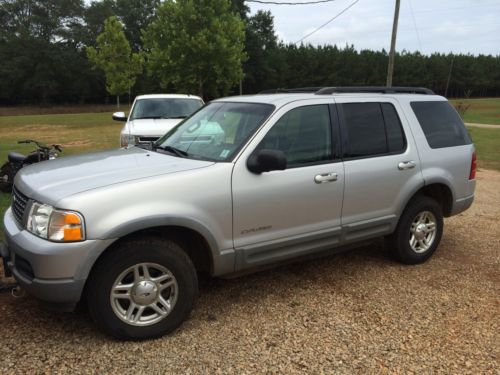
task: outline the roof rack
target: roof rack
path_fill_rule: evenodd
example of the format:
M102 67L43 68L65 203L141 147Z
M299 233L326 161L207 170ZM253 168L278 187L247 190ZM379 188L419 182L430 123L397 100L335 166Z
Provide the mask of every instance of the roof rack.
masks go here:
M263 90L257 94L266 94L287 93L317 93L318 91L323 89L323 87L304 87L302 88L292 88L288 89L282 88Z
M335 93L374 93L393 94L397 93L410 94L415 94L434 95L435 93L431 90L426 88L420 87L397 87L375 86L355 86L349 87L325 87L320 89L315 92L316 95L327 95Z

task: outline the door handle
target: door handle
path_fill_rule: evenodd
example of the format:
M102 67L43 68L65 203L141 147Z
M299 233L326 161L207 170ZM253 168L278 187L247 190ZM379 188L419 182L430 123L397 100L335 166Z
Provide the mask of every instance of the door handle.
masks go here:
M331 172L332 173L320 174L316 175L314 178L315 183L319 184L328 182L332 181L336 181L338 179L338 175L337 173Z
M404 162L400 162L398 165L398 169L401 170L406 170L414 168L416 165L417 164L413 161L406 161Z

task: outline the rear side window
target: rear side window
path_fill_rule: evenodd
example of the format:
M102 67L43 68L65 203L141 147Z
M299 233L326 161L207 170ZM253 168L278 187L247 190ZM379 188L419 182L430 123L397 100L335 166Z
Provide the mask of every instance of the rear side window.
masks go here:
M427 139L428 143L431 148L437 148L450 147L470 144L471 140L459 115L447 101L419 101L410 103L413 110Z
M387 154L400 153L404 151L406 147L406 143L398 114L392 104L388 103L369 102L367 103L346 103L341 105L344 121L344 126L346 134L346 141L344 145L344 157L353 158L367 157Z

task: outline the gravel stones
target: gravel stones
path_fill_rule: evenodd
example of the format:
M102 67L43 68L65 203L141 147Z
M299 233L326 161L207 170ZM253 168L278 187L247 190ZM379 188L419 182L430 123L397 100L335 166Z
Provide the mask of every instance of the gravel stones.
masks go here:
M96 373L137 372L201 374L300 373L499 373L499 323L500 193L500 172L483 170L478 173L476 200L471 209L457 216L445 220L445 229L440 247L427 263L416 266L403 266L386 257L382 241L345 253L285 266L232 280L202 279L200 299L189 320L171 335L148 342L118 342L98 333L86 313L80 312L70 314L49 312L38 302L29 297L14 298L5 293L0 294L0 313L2 324L0 336L0 373Z

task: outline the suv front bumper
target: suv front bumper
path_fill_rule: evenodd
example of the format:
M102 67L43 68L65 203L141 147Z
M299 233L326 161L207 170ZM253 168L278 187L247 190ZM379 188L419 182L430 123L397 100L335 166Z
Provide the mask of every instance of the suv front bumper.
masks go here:
M114 240L88 240L80 242L66 243L56 243L38 237L19 227L13 216L10 208L5 213L4 220L6 245L1 246L2 257L6 265L22 288L35 297L48 302L61 303L75 303L80 300L85 283L91 268L98 257Z

